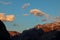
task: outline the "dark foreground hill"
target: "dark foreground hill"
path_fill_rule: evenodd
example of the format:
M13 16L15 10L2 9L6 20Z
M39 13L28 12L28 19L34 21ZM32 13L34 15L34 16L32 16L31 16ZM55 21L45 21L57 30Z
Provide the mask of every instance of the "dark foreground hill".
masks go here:
M49 32L45 32L41 29L38 29L38 30L34 28L32 29L23 31L23 32L20 36L21 40L60 40L60 31L56 31L54 30Z
M10 37L10 36L3 22L0 20L0 40L11 40Z

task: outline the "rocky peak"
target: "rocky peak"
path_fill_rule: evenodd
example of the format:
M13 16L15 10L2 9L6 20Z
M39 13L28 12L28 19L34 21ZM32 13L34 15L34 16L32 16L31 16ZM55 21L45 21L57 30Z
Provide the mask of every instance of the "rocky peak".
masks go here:
M42 28L42 30L46 31L46 32L54 30L60 30L60 22L52 22L54 23L49 23L41 25L41 24L36 25L35 28L39 29Z
M15 31L8 31L10 35L11 36L15 36L21 34L19 32Z

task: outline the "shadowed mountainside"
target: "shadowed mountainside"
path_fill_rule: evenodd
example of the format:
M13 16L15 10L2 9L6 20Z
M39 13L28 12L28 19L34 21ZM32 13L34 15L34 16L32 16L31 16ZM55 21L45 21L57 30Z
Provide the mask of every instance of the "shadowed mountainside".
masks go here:
M0 20L0 40L11 40L10 37L10 36L3 22Z

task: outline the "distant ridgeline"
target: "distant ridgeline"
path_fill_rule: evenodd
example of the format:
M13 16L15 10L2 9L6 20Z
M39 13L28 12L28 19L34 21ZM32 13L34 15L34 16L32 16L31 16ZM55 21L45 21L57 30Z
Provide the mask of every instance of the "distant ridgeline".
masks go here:
M35 28L40 29L40 28L46 32L53 31L53 30L60 31L60 22L52 22L54 23L49 23L41 25L41 24L36 25Z

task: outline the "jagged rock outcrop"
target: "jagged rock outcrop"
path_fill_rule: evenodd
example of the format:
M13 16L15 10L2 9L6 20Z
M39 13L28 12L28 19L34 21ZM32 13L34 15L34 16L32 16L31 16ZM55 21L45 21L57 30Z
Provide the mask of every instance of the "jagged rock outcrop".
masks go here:
M36 25L35 28L39 29L42 28L42 30L46 31L44 32L48 32L54 30L55 30L59 31L60 29L60 22L52 22L54 23L49 23L41 25L41 24Z
M12 37L15 36L22 34L16 31L8 31L11 37L12 35Z
M20 40L20 36L22 34L16 31L8 31L12 40Z

